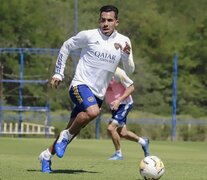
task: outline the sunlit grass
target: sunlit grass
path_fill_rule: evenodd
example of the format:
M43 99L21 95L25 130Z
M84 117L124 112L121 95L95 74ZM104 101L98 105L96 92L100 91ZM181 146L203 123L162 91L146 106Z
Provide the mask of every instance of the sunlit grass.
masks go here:
M100 179L123 180L127 179L132 180L140 180L141 178L138 169L139 163L143 157L143 153L139 145L133 142L130 142L125 140L121 141L122 149L124 157L124 161L110 161L106 160L113 154L114 150L111 140L84 140L76 139L69 145L64 157L60 159L55 156L52 159L52 168L55 172L51 174L45 174L40 172L41 166L37 159L40 152L49 146L53 141L53 139L14 138L0 138L0 179L2 180L13 179L18 180L39 179L43 180L46 179L70 179L75 180L82 179L87 180ZM185 180L207 179L206 170L206 166L207 158L206 154L207 144L202 142L187 142L151 141L150 144L151 154L159 156L163 161L166 167L166 171L162 178L164 180L170 179L174 180L178 180L187 179Z

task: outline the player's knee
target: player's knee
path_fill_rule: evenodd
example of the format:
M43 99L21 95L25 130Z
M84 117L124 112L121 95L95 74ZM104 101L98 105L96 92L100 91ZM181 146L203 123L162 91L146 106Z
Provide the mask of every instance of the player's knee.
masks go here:
M125 138L127 136L127 132L123 131L119 133L120 135L120 137Z
M99 108L95 108L86 112L89 118L89 119L93 119L97 117L100 113L100 109Z
M107 131L111 134L112 134L117 130L116 126L112 125L114 124L109 124L107 128Z
M113 129L110 125L107 127L107 130L110 134L113 130Z

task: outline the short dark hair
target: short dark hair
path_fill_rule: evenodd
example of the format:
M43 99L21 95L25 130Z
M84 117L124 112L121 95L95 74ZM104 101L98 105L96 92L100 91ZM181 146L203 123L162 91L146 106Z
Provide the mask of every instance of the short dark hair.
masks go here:
M115 18L118 19L118 12L119 14L118 8L112 5L104 5L106 6L102 6L100 9L100 16L102 12L108 12L113 11L115 14Z

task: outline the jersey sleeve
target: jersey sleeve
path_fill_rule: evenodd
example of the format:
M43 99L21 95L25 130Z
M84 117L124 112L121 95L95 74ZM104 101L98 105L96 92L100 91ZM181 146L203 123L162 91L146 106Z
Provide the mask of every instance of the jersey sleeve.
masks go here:
M55 71L55 75L59 75L61 81L64 77L64 71L66 62L71 51L81 48L83 48L87 43L87 33L86 31L82 31L77 34L77 35L70 38L66 41L63 44L59 52L58 57L56 62Z
M133 81L129 78L125 72L125 71L118 67L117 68L114 75L115 81L119 82L126 88L132 85L133 83Z
M126 73L131 74L133 73L135 69L135 65L133 59L133 55L131 42L127 37L127 42L130 46L131 47L130 52L130 54L129 55L123 52L122 53L122 61L123 67L126 72Z

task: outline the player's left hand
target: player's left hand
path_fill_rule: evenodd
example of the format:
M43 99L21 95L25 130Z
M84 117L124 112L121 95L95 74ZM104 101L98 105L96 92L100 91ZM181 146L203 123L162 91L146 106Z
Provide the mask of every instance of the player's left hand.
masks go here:
M126 44L124 48L123 47L123 52L124 52L129 55L130 53L131 48L129 44L126 42Z

